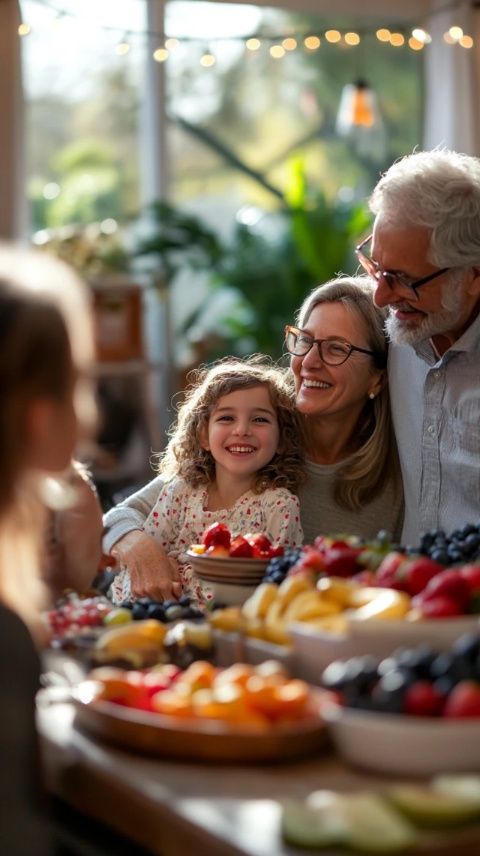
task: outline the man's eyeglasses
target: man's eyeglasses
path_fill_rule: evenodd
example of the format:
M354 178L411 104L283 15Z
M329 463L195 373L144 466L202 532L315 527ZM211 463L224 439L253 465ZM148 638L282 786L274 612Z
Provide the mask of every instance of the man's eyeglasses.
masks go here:
M285 326L285 343L287 351L291 354L297 356L305 356L315 344L317 346L320 357L325 364L334 366L343 364L350 356L355 351L372 356L380 363L382 359L381 355L373 351L355 346L345 340L332 338L330 339L315 339L299 329L291 326Z
M364 248L373 239L371 234L359 245L355 249L358 260L366 272L378 282L382 277L392 289L397 284L409 290L414 300L419 300L417 289L421 286L447 272L450 268L446 267L417 280L412 280L407 276L401 273L392 272L381 269L378 263L365 253Z

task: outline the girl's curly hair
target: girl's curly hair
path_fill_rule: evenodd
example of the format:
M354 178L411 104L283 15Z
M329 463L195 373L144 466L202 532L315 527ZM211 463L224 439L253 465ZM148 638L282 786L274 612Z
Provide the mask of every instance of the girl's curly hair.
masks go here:
M228 357L218 361L208 367L203 366L188 375L189 384L178 410L178 416L169 433L170 437L166 450L159 455L158 472L167 478L181 477L192 487L210 484L215 479L215 462L210 452L202 448L201 437L206 428L213 409L221 397L241 389L249 389L263 384L268 388L270 399L278 420L280 445L272 460L257 473L253 488L259 494L268 487L282 487L295 491L304 479L304 460L301 428L295 407L293 383L288 370L275 366L268 358L261 355L254 355L245 359Z

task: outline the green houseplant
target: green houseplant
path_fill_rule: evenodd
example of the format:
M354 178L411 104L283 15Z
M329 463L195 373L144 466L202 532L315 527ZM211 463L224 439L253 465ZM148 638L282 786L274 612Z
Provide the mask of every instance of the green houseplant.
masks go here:
M134 253L138 258L152 257L156 259L167 283L185 266L206 272L208 276L208 293L206 298L184 318L177 334L188 337L200 325L205 332L206 346L203 350L203 358L210 359L230 353L243 355L257 350L277 358L281 355L284 325L293 320L294 313L310 289L341 271L351 271L355 265L352 251L356 240L367 227L369 220L364 207L358 203L344 203L337 199L329 202L321 190L308 188L301 160L291 163L289 182L282 207L274 213L258 212L254 224L238 221L229 240L222 240L196 217L183 214L164 201L157 202L150 209L151 223L149 236L138 243ZM218 293L223 289L236 296L222 315L218 315Z

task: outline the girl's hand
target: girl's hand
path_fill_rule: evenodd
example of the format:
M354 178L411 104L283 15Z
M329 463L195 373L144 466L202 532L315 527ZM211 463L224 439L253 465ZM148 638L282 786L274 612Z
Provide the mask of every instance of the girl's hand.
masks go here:
M127 568L130 574L131 590L134 597L148 597L160 601L180 597L182 592L179 574L178 563L169 557L151 536L140 530L135 530L122 537L111 549L111 554L119 565Z

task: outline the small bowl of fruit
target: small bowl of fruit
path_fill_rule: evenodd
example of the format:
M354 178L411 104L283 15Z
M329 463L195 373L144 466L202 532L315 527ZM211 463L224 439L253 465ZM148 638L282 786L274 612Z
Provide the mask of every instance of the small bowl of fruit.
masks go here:
M380 660L369 654L332 662L322 673L322 686L330 691L322 713L329 724L332 738L342 756L353 765L381 773L424 776L442 772L480 771L480 635L465 634L456 640L448 651L438 651L425 644L412 648L401 648Z
M198 577L207 582L213 587L216 599L226 604L241 605L262 580L270 559L283 554L283 548L274 546L265 533L250 533L233 536L227 526L222 522L212 524L206 529L199 544L192 544L187 552L188 559Z

